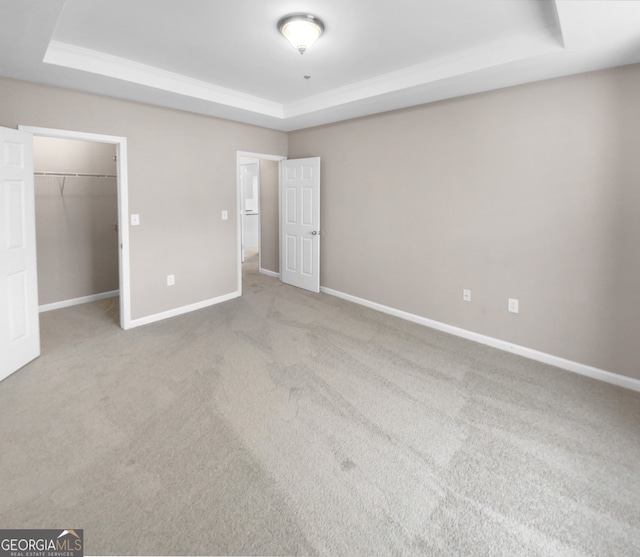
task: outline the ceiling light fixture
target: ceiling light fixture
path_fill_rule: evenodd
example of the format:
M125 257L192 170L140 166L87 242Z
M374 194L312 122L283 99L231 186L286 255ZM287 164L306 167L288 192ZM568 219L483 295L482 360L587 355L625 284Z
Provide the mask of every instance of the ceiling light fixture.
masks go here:
M312 15L308 14L292 14L281 19L278 23L278 29L291 44L295 48L302 54L311 47L324 31L324 25L319 19Z

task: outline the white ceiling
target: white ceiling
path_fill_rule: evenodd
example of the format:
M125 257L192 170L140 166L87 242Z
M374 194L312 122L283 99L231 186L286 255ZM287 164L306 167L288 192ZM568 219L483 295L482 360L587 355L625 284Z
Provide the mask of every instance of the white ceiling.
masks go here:
M0 0L0 75L98 93L216 116L287 131L467 94L569 74L640 62L640 2L601 0L306 0ZM302 56L277 32L276 22L285 15L300 12L311 13L324 21L326 33Z

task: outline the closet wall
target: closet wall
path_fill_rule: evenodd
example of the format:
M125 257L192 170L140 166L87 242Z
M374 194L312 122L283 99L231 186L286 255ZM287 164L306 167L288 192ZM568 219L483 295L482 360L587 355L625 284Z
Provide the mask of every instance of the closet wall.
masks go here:
M115 145L81 141L34 137L35 194L39 306L77 299L118 290L119 286L118 257L116 151Z

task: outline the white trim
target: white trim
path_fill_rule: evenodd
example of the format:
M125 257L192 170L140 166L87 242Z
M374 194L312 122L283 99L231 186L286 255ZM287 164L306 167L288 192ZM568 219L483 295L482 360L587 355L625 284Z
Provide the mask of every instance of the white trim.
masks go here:
M39 306L39 313L42 313L50 311L74 306L82 304L101 300L116 297L119 295L119 290L114 290L112 291L66 300L42 305Z
M273 155L258 153L251 152L237 151L237 157L238 159L242 157L247 158L255 158L263 160L277 161L286 160L288 156L280 155Z
M130 269L128 199L128 172L127 139L124 137L68 130L55 129L40 127L19 125L18 129L37 136L105 143L116 145L117 161L118 213L118 229L120 249L119 254L119 281L120 303L120 325L122 329L129 329L131 325L130 278Z
M241 158L251 158L261 160L267 160L280 162L287 159L287 156L281 155L273 155L260 153L240 151L236 151L236 205L237 227L237 263L238 289L239 295L242 295L242 218L240 213L242 205L241 192L241 183L240 174ZM261 245L261 228L259 228L259 254ZM259 255L259 266L261 261L261 256ZM259 214L261 214L261 208L259 208ZM280 192L277 194L280 196Z
M274 118L281 121L407 89L505 65L563 51L560 20L556 16L557 29L538 35L518 35L476 46L426 62L337 88L293 102L281 103L221 86L99 51L57 41L50 41L43 59L44 63L80 70L194 98Z
M628 377L545 353L460 328L413 314L325 287L321 287L321 292L403 319L447 333L537 361L595 379L632 390L640 392L640 380Z
M259 268L259 273L279 279L280 279L280 277L279 273L262 268Z
M56 65L110 77L145 86L252 112L279 119L283 119L283 106L279 103L206 82L137 62L98 51L56 41L50 41L43 60L44 63Z
M278 222L278 249L281 250L282 248L282 239L283 219L280 213L280 209L281 201L283 195L282 188L282 160L278 164L278 215L279 213ZM283 268L282 262L283 260L283 252L279 250L279 268L278 272L280 280L282 280Z
M235 213L237 221L236 231L237 237L237 290L241 296L242 294L242 273L243 253L242 238L243 234L242 225L243 225L241 212L243 207L242 200L241 175L241 167L240 158L246 156L237 151L236 156L236 209Z
M562 51L563 47L555 37L546 35L516 36L489 42L422 63L360 81L292 102L283 105L285 120L363 100L379 97L383 95L443 81L460 76L467 76L479 71Z
M166 319L202 309L225 302L240 296L240 293L236 291L225 295L195 303L190 305L177 308L156 314L137 319L131 320L131 328L149 324Z

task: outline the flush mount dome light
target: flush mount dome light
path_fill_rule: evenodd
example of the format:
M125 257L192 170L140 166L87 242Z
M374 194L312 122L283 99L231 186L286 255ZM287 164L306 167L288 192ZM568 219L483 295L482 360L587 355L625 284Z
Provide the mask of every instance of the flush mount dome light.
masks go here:
M302 54L311 47L324 31L324 25L319 19L312 15L308 14L294 14L282 18L278 23L278 29L291 44L295 48Z

